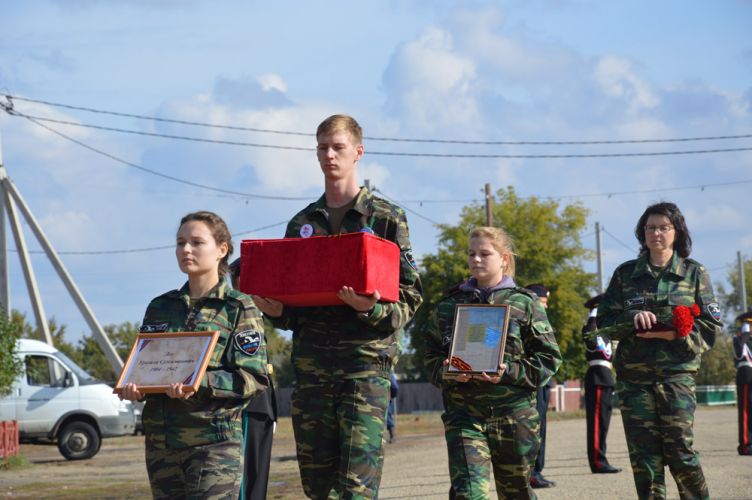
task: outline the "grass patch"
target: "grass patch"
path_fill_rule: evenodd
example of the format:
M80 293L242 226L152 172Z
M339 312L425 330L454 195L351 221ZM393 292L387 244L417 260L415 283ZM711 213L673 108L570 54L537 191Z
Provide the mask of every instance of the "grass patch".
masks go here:
M22 455L15 455L0 461L0 470L16 470L26 468L30 466L28 459Z
M63 484L59 482L41 482L9 488L1 493L17 498L54 498L60 500L79 500L83 498L94 499L116 498L121 499L139 499L152 497L149 483L143 484L138 481L117 482L113 483L86 484L86 479L81 478L81 484Z

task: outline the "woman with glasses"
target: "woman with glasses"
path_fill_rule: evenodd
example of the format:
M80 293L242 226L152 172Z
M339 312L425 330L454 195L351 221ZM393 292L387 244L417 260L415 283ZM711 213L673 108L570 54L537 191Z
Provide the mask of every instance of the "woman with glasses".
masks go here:
M696 404L695 377L700 365L700 354L710 348L721 329L721 313L712 289L710 276L703 266L689 257L692 241L682 213L674 203L664 202L649 206L638 221L635 232L640 248L639 258L623 263L616 269L598 309L597 319L598 333L619 341L614 363L621 411L638 498L666 498L664 467L668 467L677 484L680 498L705 499L710 497L697 453L693 448L693 423ZM682 317L696 316L690 329L674 326L674 313Z

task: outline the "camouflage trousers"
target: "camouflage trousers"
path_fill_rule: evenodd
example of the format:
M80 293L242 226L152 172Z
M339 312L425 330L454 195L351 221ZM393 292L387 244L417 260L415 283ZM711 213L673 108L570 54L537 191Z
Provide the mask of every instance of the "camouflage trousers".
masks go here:
M146 449L146 465L153 497L155 499L222 499L238 497L242 470L240 466L241 444L238 440L229 440L223 442L178 449Z
M535 499L536 497L530 486L530 478L540 444L539 427L540 416L534 406L520 410L508 415L486 415L482 416L458 409L449 409L441 416L444 423L448 452L450 477L452 486L450 497L458 499L479 500L489 498L490 484L490 471L492 466L498 499Z
M297 455L304 493L311 499L364 499L377 498L383 463L383 441L390 386L389 378L375 377L333 380L315 384L303 384L295 388L292 397L292 423L296 441Z
M617 383L621 412L637 492L639 499L666 499L664 467L668 466L675 480L682 499L709 499L709 493L697 452L693 448L693 425L696 402L694 378L689 374L672 380L645 384L621 381Z

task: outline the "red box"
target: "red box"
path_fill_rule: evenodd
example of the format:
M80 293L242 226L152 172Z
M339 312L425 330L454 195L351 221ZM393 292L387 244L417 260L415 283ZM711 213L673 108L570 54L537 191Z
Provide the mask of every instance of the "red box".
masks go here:
M357 293L369 295L378 289L382 302L395 302L399 300L400 248L394 243L368 233L360 232L340 235L299 238L243 240L241 244L241 269L239 288L242 292L275 299L292 306L342 305L344 303L335 295L343 286L351 286Z

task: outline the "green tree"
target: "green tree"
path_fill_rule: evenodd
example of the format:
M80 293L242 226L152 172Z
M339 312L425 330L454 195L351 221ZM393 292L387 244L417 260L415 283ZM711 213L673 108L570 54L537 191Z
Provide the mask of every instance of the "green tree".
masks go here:
M713 348L703 354L701 360L701 364L697 375L696 382L699 385L723 385L734 384L736 372L734 361L732 334L724 333L717 337Z
M497 200L493 208L493 222L508 232L514 242L516 258L516 282L521 286L533 283L542 283L552 292L549 301L548 315L564 358L564 364L555 378L559 380L582 377L587 369L580 333L587 312L583 306L595 287L595 274L583 272L583 261L593 257L592 252L584 248L580 240L580 233L585 229L588 210L579 203L561 206L559 201L519 197L511 186L497 191ZM423 256L421 276L424 288L424 305L418 310L410 332L411 354L422 361L424 350L424 341L431 313L446 289L469 276L466 260L468 234L473 227L485 225L485 208L477 203L463 207L458 225L441 225L437 253Z
M273 379L277 387L288 387L292 386L294 379L294 373L291 360L292 342L288 340L277 330L273 327L269 321L265 320L264 324L267 346L269 362L273 365Z
M21 335L21 331L16 324L8 318L4 310L0 307L0 398L9 394L14 382L21 371L22 366L21 361L16 358L16 344Z
M109 361L93 335L89 335L82 338L71 352L64 352L80 366L94 377L109 383L114 384L120 374L113 369ZM120 324L103 325L103 329L109 340L122 360L126 360L134 343L139 330L139 324L127 321Z
M25 314L13 309L11 316L11 321L21 333L21 338L26 338L46 342L45 336L39 327L28 322ZM66 325L58 324L55 318L53 317L48 320L48 325L54 346L61 351L73 359L76 351L75 347L70 343L65 340L66 329Z
M719 299L727 316L727 320L732 321L737 316L742 313L741 293L740 292L741 285L738 264L735 262L728 267L727 278L731 288L728 293L722 283L716 284ZM746 300L748 309L752 308L752 260L747 258L743 258L743 266L745 282Z

